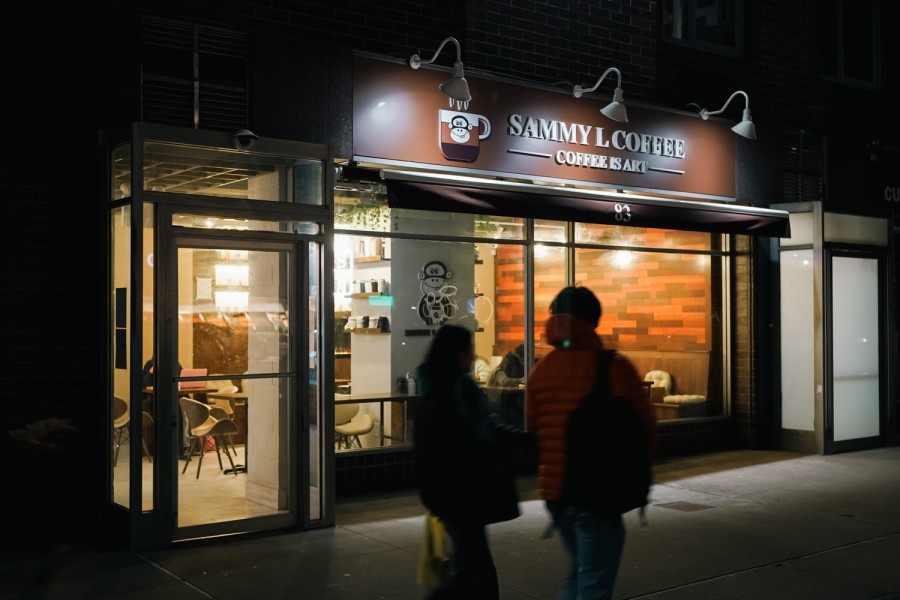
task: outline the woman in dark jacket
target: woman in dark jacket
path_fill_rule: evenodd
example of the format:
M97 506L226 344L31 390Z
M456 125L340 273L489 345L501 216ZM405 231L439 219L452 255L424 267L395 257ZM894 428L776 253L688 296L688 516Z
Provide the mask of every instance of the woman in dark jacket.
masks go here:
M452 575L429 596L433 600L444 598L473 598L496 599L499 595L497 575L488 543L485 526L489 523L512 519L519 515L514 481L504 456L497 446L484 395L469 375L474 354L471 331L459 326L445 325L437 333L422 364L416 372L422 398L418 403L415 430L415 461L420 497L426 508L441 520L453 544Z

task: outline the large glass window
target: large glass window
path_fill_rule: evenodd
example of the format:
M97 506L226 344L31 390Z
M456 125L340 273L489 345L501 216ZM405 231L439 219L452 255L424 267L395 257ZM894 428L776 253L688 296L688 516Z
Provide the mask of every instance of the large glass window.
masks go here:
M110 330L114 336L111 341L112 377L112 395L110 399L111 429L113 443L110 500L125 507L130 506L129 488L131 432L131 412L129 353L129 332L132 324L129 307L131 303L131 206L123 206L111 210L111 268L113 293Z
M648 392L659 420L725 415L724 302L725 261L722 236L705 233L538 220L533 223L534 243L526 243L526 219L388 208L382 187L371 187L336 191L336 227L334 259L336 418L335 446L338 451L378 448L411 443L407 414L415 393L414 369L422 361L434 331L445 322L467 325L474 332L476 359L472 374L484 388L496 417L515 425L523 426L523 379L529 369L525 356L538 360L552 348L543 337L550 303L562 287L575 284L590 287L600 298L605 310L598 331L607 343L629 357L648 380ZM526 273L527 253L532 252L534 273ZM532 276L533 296L526 296L526 278ZM528 323L529 303L533 309L533 323Z
M164 142L149 141L144 144L144 164L143 175L144 189L148 191L313 205L324 205L322 161L318 160L250 153ZM130 153L125 148L113 152L113 199L131 196L131 170Z
M113 448L110 499L126 508L131 506L129 483L131 472L130 455L132 446L138 444L141 454L141 511L154 510L154 484L152 462L155 451L157 414L153 394L154 376L149 367L144 371L141 397L133 398L131 392L131 370L130 366L131 330L135 325L131 320L132 293L131 280L132 246L131 205L112 208L110 227L112 293L111 306L112 328L112 395L110 399ZM153 299L154 288L153 219L153 207L148 205L144 207L144 221L140 239L143 294L141 327L142 333L142 363L151 364L154 344L154 326ZM132 423L136 411L140 416L139 423ZM132 407L135 403L141 405L138 412ZM132 436L133 431L138 431L140 436Z
M460 324L473 330L477 360L472 375L484 386L498 415L523 425L525 314L524 240L526 220L387 208L382 190L361 188L336 191L336 230L334 250L335 362L335 447L338 451L385 447L412 443L410 410L416 396L415 371L426 353L432 334L444 323Z
M579 248L575 254L576 283L592 289L601 300L603 312L598 331L607 346L614 348L630 358L646 381L651 382L650 394L657 420L723 415L724 407L719 359L722 352L721 306L720 289L722 262L720 257L706 254L659 252L631 249L601 249Z

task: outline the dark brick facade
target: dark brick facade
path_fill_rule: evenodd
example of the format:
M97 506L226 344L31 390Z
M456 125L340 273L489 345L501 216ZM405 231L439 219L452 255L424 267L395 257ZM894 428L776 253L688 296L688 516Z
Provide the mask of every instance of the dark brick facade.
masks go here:
M691 102L718 108L735 88L747 91L760 135L757 146L738 139L738 202L766 205L781 202L781 142L787 131L803 130L827 137L842 160L831 169L846 168L847 159L863 161L872 139L896 145L900 139L900 39L894 33L900 4L882 1L881 86L876 91L848 85L823 75L825 58L834 40L823 32L832 3L772 0L744 2L744 48L741 58L725 57L661 39L660 3L652 0L486 1L295 1L158 2L109 0L63 8L21 9L7 16L19 35L5 36L0 49L0 72L6 84L2 104L7 139L0 153L0 189L4 323L0 424L7 431L44 417L70 417L78 428L65 454L17 456L3 472L3 488L14 509L9 515L27 527L43 525L33 542L98 531L106 487L109 417L104 394L104 334L107 329L104 164L98 145L98 131L142 120L140 18L146 14L246 31L250 47L250 124L259 135L330 144L336 156L349 156L349 62L353 49L404 58L416 52L429 57L444 37L455 35L463 45L463 60L472 74L487 73L543 84L592 84L607 66L622 70L624 97L685 110ZM664 432L662 452L695 452L736 442L752 448L771 444L775 401L770 395L774 352L771 347L767 253L753 244L735 267L750 270L753 286L738 290L738 326L734 420L714 425L686 425ZM823 199L852 204L851 196L866 191L864 178L847 177L840 197ZM439 63L449 64L449 49ZM402 461L391 469L407 470Z

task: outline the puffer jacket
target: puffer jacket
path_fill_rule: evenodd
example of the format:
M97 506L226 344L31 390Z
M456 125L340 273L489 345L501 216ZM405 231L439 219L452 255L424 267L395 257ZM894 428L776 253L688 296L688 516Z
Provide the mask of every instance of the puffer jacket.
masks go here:
M570 412L577 408L584 397L594 386L598 352L604 345L588 321L572 314L557 314L550 317L546 327L546 339L555 348L537 363L530 372L526 387L526 421L528 430L536 435L538 447L538 473L541 496L545 501L559 499L562 487L566 461L566 426ZM647 391L632 363L623 355L616 353L610 365L608 381L612 395L629 399L639 410L647 429L650 457L656 456L655 422Z

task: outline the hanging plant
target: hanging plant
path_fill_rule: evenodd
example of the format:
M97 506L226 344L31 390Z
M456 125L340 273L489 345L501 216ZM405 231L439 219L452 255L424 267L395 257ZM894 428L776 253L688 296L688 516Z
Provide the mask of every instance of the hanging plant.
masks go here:
M349 228L376 231L388 231L390 223L390 210L387 205L382 202L374 201L360 201L336 214L335 217L336 223L347 226Z

